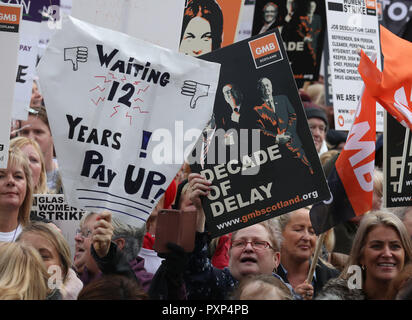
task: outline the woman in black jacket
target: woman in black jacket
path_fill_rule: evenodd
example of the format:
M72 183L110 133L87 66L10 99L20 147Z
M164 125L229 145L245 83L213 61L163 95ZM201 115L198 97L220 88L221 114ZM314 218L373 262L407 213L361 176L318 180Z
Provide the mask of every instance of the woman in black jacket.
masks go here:
M340 272L326 262L319 260L316 267L312 283L306 281L311 264L311 258L315 248L317 237L312 227L309 215L309 209L302 208L295 211L282 215L277 218L279 222L283 238L281 249L281 262L277 270L277 274L287 283L291 284L296 293L306 300L311 300L321 290L323 286L329 279L337 277Z

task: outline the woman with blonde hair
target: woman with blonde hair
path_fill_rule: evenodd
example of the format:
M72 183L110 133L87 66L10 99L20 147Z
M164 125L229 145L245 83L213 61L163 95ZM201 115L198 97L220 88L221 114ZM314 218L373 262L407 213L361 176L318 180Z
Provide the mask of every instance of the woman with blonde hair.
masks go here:
M412 259L412 242L401 220L393 214L385 211L373 211L364 216L356 233L348 260L347 264L338 278L332 280L327 283L319 296L319 299L327 300L331 299L338 300L361 300L365 299L382 300L387 298L387 294L394 280L404 268Z
M13 138L10 142L10 149L15 148L19 148L28 158L30 167L32 172L33 184L33 194L45 194L49 193L47 186L47 179L45 163L44 159L43 154L38 143L34 140L29 138L20 136L20 137Z
M306 300L310 300L319 293L324 285L329 279L337 277L340 273L334 267L327 262L319 259L315 268L315 275L311 283L307 282L308 274L312 263L311 259L316 247L317 237L313 229L309 213L309 208L305 207L282 215L276 218L279 224L283 239L281 247L280 264L277 270L277 274L282 278L285 283L290 283L296 293Z
M35 248L39 253L48 272L57 276L56 283L56 289L59 290L63 300L76 300L79 293L83 286L82 282L77 276L75 272L72 268L71 255L69 245L61 233L54 227L47 223L35 221L25 227L16 242L23 242Z
M47 285L48 279L48 275L38 252L33 248L25 244L0 242L0 300L45 300L49 290Z
M6 169L0 169L0 241L7 242L11 242L15 241L24 226L28 224L30 220L30 212L32 204L32 191L33 189L31 172L27 158L19 148L9 150L8 165Z

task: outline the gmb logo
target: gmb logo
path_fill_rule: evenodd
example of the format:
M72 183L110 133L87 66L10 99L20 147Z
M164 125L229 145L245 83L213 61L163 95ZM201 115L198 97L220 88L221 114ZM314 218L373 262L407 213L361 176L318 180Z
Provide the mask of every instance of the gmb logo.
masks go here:
M279 45L277 38L275 33L269 34L249 42L249 45L254 62L257 69L276 62L283 60L282 54Z

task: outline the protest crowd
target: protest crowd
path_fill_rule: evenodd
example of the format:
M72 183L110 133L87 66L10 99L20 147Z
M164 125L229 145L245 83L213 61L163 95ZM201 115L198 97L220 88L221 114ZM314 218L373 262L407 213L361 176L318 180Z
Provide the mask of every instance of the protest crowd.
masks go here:
M84 209L70 224L71 232L67 233L58 222L57 214L39 215L34 209L42 195L70 198L75 188L82 190L81 180L93 176L96 189L110 183L111 172L102 165L95 172L82 168L82 177L66 178L77 171L63 167L81 157L85 148L65 150L73 154L69 162L60 153L75 139L88 146L98 138L100 146L96 150L117 153L122 146L117 168L113 168L113 185L120 174L122 157L132 158L124 148L127 135L112 130L95 139L93 135L99 116L91 117L93 124L67 114L63 120L69 123L70 132L58 124L52 110L55 106L42 91L48 84L39 75L34 77L26 119L11 118L6 165L0 169L0 300L412 300L412 204L384 207L385 175L384 132L375 130L368 136L354 132L357 122L348 130L336 127L336 110L327 99L328 77L318 69L317 76L311 80L296 79L282 94L277 92L282 75L259 74L250 86L258 98L253 106L249 106L252 93L245 90L246 79L238 87L234 82L219 83L216 92L216 108L226 109L205 117L198 142L201 162L216 129L259 129L262 144L276 144L283 159L276 159L280 169L270 177L242 180L251 198L238 194L236 210L227 200L213 212L210 206L217 193L213 183L219 183L217 169L202 162L179 164L180 170L164 186L163 192L140 224L132 224L116 211L107 207L106 200ZM213 12L218 5L215 0L188 0L184 11L179 56L200 60L202 55L223 52L222 38L224 17ZM289 166L291 171L286 179L283 174L280 189L298 190L317 174L321 182L332 195L332 206L316 199L305 205L276 205L281 214L263 214L259 218L242 213L245 224L216 235L216 226L211 218L233 214L251 201L249 212L257 212L264 197L272 204L281 199L268 188L278 182L276 175ZM293 13L297 8L293 1L259 1L267 19L280 19L274 24L267 22L253 27L261 33L275 31L284 38L292 27ZM400 99L388 102L374 81L366 78L368 64L366 54L358 52L359 70L365 84L364 94L358 99L363 113L367 93L384 106L400 104ZM366 197L360 189L348 190L343 176L346 172L357 178L357 144L366 144L373 149L361 162L363 169L372 159L372 167L361 173L369 187ZM315 17L316 1L306 1L314 4L302 21L296 25L297 35L306 31L304 44L310 58L304 62L308 64L320 53L314 39ZM154 63L140 64L141 72L145 67L153 89L157 83L155 73L162 74L158 88L172 86L172 77ZM114 62L116 52L109 45L98 52L101 66ZM384 70L389 67L390 53L382 42L382 49L386 55L382 78L393 87ZM183 215L177 224L165 219L163 212ZM104 162L99 151L95 151L89 160L92 165ZM412 70L399 76L401 83L412 84ZM125 70L127 62L119 59L111 70ZM223 145L233 145L232 134L225 134ZM207 24L206 31L192 29L195 23ZM127 196L130 201L139 202L137 190ZM402 45L412 54L412 43L404 39ZM76 68L80 71L88 64L78 60ZM186 213L191 214L186 225L180 226ZM172 231L181 232L180 237L167 237ZM155 186L158 169L151 171ZM78 185L64 183L70 179L80 181ZM406 101L406 112L411 112L411 103ZM412 123L403 121L403 127L412 128ZM315 210L329 210L321 217ZM143 75L135 78L137 82L146 81ZM352 117L360 119L360 108ZM172 113L163 113L163 118L173 117ZM52 64L43 64L41 68L52 68ZM205 171L215 173L215 177L207 176ZM201 96L191 100L200 104ZM285 104L285 117L280 108ZM316 35L317 44L322 38ZM348 143L354 137L359 140Z

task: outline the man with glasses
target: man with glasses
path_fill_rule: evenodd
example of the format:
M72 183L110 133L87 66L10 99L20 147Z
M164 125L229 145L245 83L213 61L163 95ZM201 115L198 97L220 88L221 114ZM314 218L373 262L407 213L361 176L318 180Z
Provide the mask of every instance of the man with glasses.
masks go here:
M125 276L135 280L141 285L143 290L148 291L153 277L153 274L146 271L144 267L144 259L138 255L142 245L145 227L139 228L128 225L116 218L112 216L110 211L105 211L99 214L92 212L88 214L85 218L81 220L80 228L76 233L76 251L74 263L79 270L79 265L84 264L82 271L80 273L80 278L83 282L86 285L103 274L117 274Z
M315 146L319 156L328 150L325 140L328 127L328 122L326 114L322 109L314 106L310 107L306 107L305 112L308 120L308 124L314 141Z
M190 300L211 299L228 299L239 281L250 275L261 274L271 274L275 277L280 278L276 273L277 268L280 262L280 246L281 238L276 220L272 219L261 222L238 230L232 233L231 244L229 251L229 265L222 270L213 267L208 257L207 236L205 229L205 218L201 200L201 196L207 196L210 184L206 179L199 174L193 173L189 175L189 187L190 199L195 206L198 214L196 229L195 248L189 258L188 266L184 275L187 293ZM294 294L293 289L289 286L290 290Z

